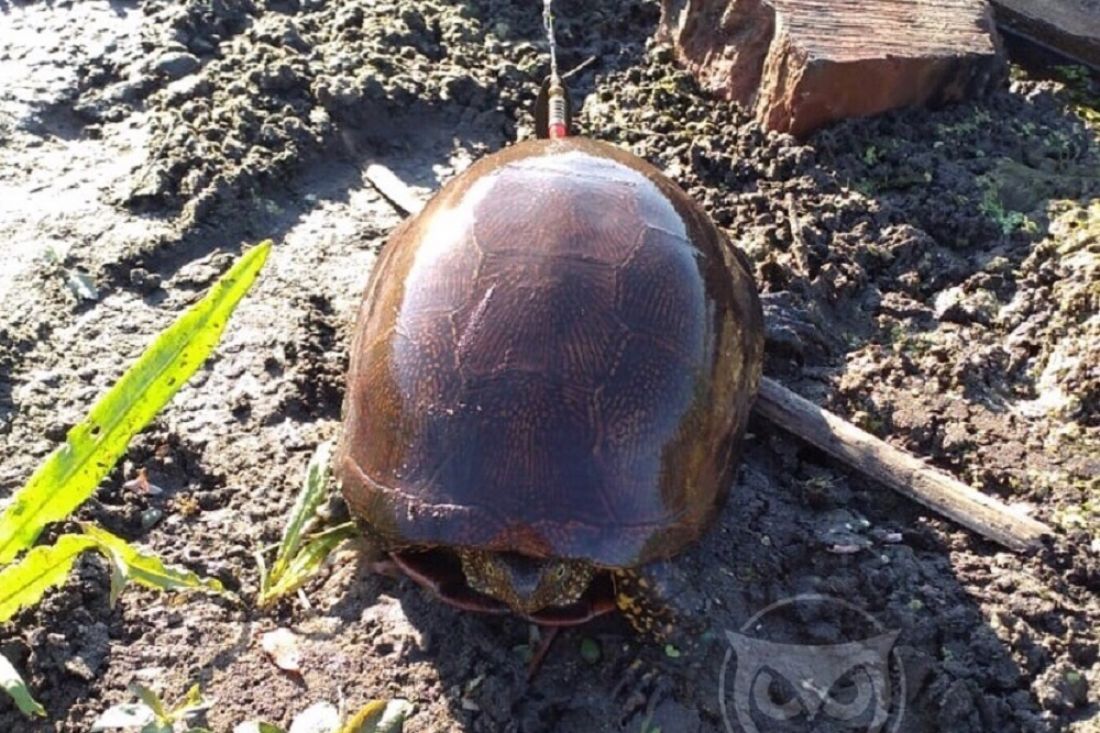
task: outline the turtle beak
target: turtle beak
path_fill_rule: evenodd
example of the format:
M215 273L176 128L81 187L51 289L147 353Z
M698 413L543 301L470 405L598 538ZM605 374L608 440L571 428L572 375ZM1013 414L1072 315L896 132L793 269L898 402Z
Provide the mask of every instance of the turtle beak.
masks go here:
M506 554L499 557L501 564L509 575L509 585L521 606L520 610L524 612L532 612L538 610L537 606L532 606L532 601L541 584L544 568L544 562L517 554Z

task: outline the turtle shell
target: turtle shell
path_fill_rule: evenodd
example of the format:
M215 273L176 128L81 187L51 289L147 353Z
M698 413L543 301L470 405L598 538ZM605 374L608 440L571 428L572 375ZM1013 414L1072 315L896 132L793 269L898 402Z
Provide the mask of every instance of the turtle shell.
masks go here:
M523 142L481 160L446 185L423 210L393 232L366 288L353 341L337 470L348 505L392 547L464 546L544 557L584 558L602 567L629 567L675 554L704 531L728 491L738 446L759 383L763 352L762 313L746 260L684 192L645 161L609 145L577 137Z

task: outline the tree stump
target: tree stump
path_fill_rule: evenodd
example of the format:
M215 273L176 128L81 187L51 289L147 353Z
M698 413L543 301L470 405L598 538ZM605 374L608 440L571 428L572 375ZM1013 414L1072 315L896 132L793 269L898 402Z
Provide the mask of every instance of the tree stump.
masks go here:
M802 136L831 121L869 115L912 105L937 105L981 94L1004 79L1006 64L987 0L662 0L661 38L672 43L678 57L709 91L744 105L767 128Z
M1005 31L1018 34L1100 70L1100 0L993 0L997 22Z

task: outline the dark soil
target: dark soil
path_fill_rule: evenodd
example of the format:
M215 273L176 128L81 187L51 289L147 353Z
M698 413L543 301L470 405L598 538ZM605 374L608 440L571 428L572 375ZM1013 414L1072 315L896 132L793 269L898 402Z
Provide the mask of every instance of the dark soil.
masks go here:
M304 593L267 612L208 598L130 590L110 609L108 571L97 558L84 559L66 586L0 629L0 650L25 673L50 720L31 723L0 698L0 731L82 731L137 678L176 698L195 680L217 701L206 720L219 733L251 717L284 724L312 702L402 697L415 703L408 731L720 731L724 636L772 603L811 592L846 600L894 631L905 676L903 731L1100 731L1100 290L1100 139L1075 110L1096 92L1022 77L988 99L935 111L911 111L834 126L803 143L762 131L729 105L706 99L661 47L648 45L659 11L652 2L581 3L556 2L563 68L594 59L570 81L583 132L635 150L680 182L742 246L754 263L768 318L768 373L861 426L1057 527L1049 546L1027 557L1008 553L841 467L761 420L751 424L742 468L718 527L684 557L708 631L676 657L610 618L562 634L535 682L525 682L526 623L454 612L407 581L372 575L354 548L339 553ZM260 281L234 317L215 356L141 436L79 514L251 597L258 583L252 550L276 540L311 451L337 433L349 334L357 301L378 250L400 217L362 178L367 163L381 160L426 193L479 156L533 133L529 107L545 69L538 4L505 2L253 0L90 1L0 5L0 228L11 262L0 273L0 496L8 496L161 327L203 292L246 243L273 236L278 244ZM781 627L787 643L824 644L852 640L851 623L822 609ZM262 655L259 634L286 625L302 636L302 676L283 674ZM99 299L81 301L65 283L73 271L95 280ZM124 488L142 466L160 494ZM596 642L599 660L582 657L583 640Z

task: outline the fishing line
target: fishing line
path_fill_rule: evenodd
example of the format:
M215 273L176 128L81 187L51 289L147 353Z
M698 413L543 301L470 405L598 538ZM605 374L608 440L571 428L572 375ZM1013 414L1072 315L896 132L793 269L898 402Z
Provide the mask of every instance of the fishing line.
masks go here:
M559 80L558 73L555 36L553 27L552 0L544 0L543 9L543 21L549 48L551 69L551 78L554 80Z
M547 136L551 138L560 138L568 136L569 132L568 127L569 114L567 97L558 72L555 35L553 25L552 0L544 0L543 7L543 21L549 48L551 72L547 92L546 102L547 106Z

